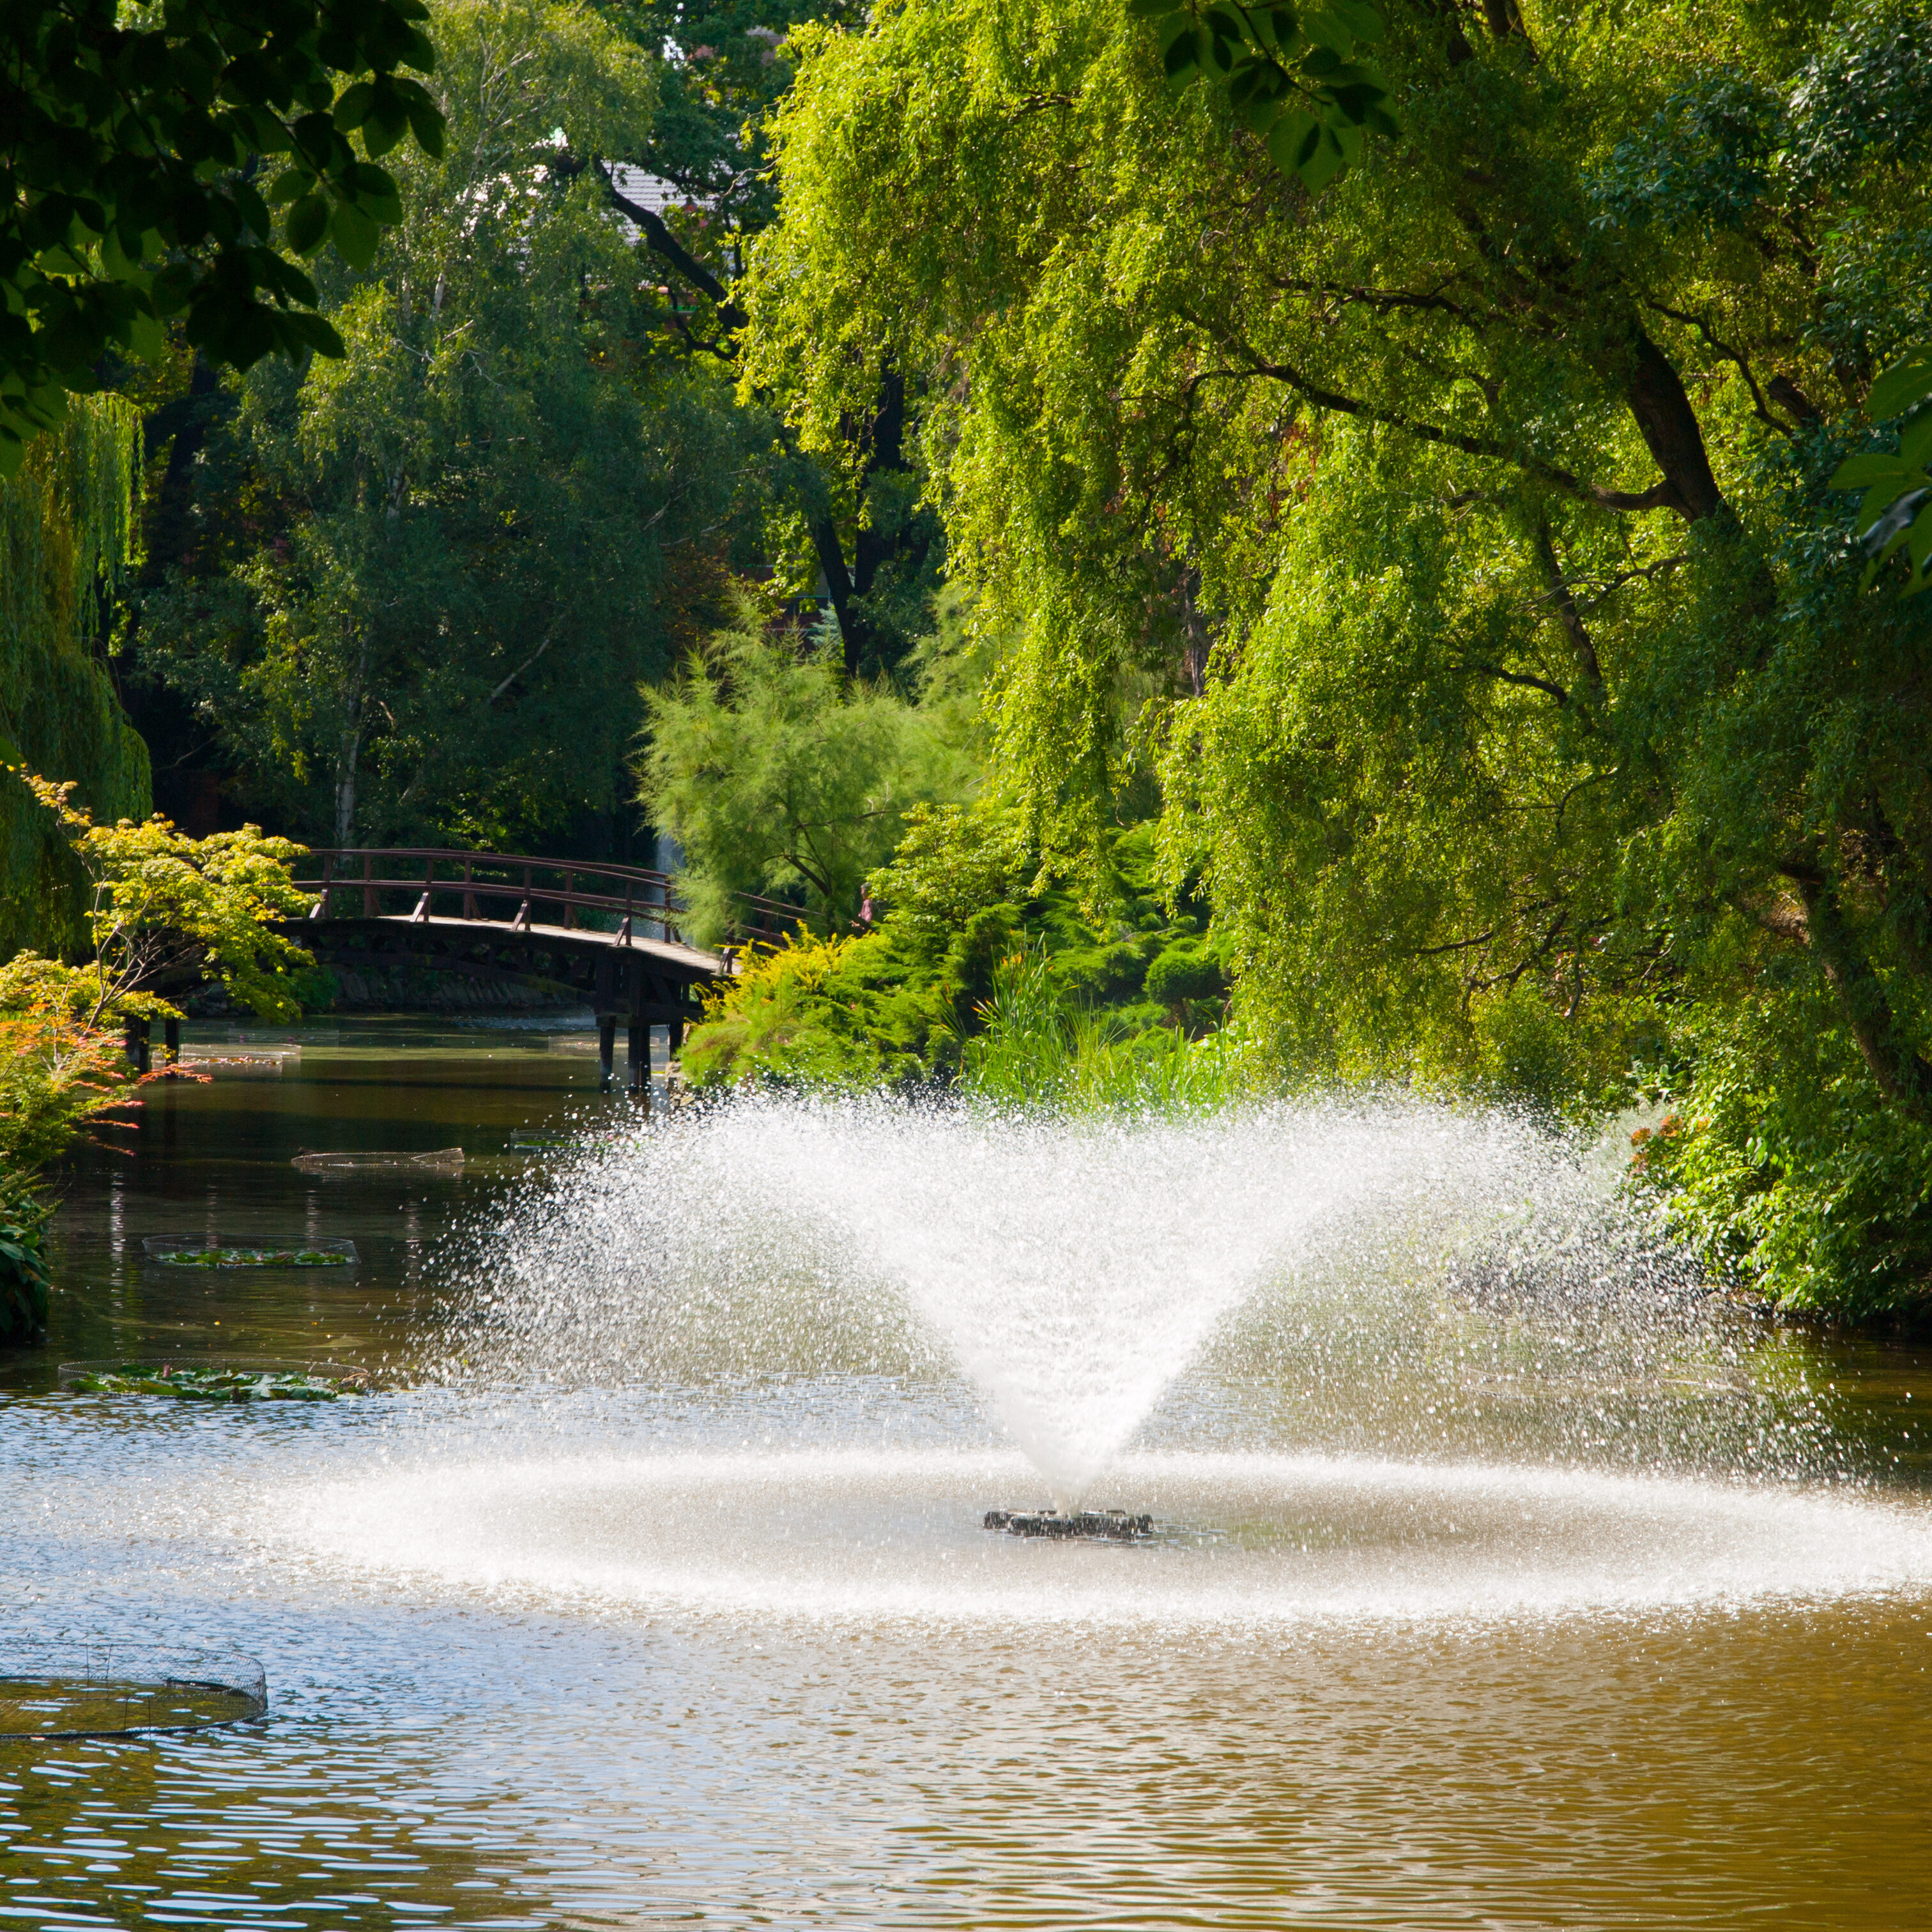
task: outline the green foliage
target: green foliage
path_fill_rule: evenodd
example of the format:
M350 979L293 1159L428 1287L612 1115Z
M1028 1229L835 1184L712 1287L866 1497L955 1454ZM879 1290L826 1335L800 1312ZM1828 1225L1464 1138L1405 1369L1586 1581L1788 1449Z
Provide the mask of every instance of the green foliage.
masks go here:
M14 475L0 481L0 764L22 764L71 782L92 810L110 819L144 815L151 807L148 752L123 715L100 649L110 601L139 556L134 512L140 482L140 423L135 411L120 398L102 395L77 399L58 432L38 439ZM67 952L85 943L80 918L80 875L55 823L20 786L0 782L0 959L24 945Z
M0 1148L0 1346L22 1346L38 1340L46 1326L51 1282L45 1252L45 1237L52 1208L34 1192L24 1177L8 1170L4 1148Z
M1263 142L1274 165L1317 193L1359 158L1365 128L1394 135L1397 128L1387 110L1388 88L1369 50L1386 38L1382 15L1364 0L1337 0L1298 10L1288 4L1219 0L1176 7L1172 0L1130 0L1130 12L1154 22L1164 70L1174 86L1184 88L1198 78L1222 80L1229 104L1242 124Z
M1197 1041L1177 1027L1134 1028L1120 1013L1094 1008L1072 997L1045 949L1032 949L1004 959L995 971L992 994L976 1011L982 1030L965 1040L962 1050L961 1084L985 1098L1005 1103L1074 1112L1211 1108L1227 1104L1241 1092L1226 1036L1216 1034Z
M1636 1147L1636 1171L1644 1187L1666 1198L1676 1230L1715 1273L1743 1276L1784 1306L1862 1318L1922 1304L1932 1280L1932 1129L1870 1102L1870 1076L1833 999L1814 986L1698 1016L1688 1067L1668 1084L1676 1111Z
M856 1088L926 1079L946 1063L946 1031L952 1005L944 982L881 932L827 940L805 938L746 958L740 976L707 1004L705 1021L688 1035L680 1061L686 1078L695 1088L716 1088L751 1081L818 1088Z
M699 212L670 218L680 242L722 277L734 273L734 254L748 236L767 226L776 208L777 186L769 166L766 119L792 78L788 34L802 20L821 20L848 30L862 25L864 8L849 0L621 0L610 10L662 64L662 98L648 137L636 157L650 170L684 190Z
M1910 596L1932 586L1932 358L1922 352L1895 366L1873 386L1868 406L1874 418L1910 416L1900 434L1897 454L1864 454L1850 458L1831 478L1832 489L1864 490L1859 515L1861 549L1869 560L1864 580L1868 587L1894 555L1904 552L1909 567L1902 594Z
M71 803L72 782L56 786L28 772L0 772L0 782L24 784L65 835L89 885L84 924L94 956L86 965L71 968L24 952L4 969L7 984L28 988L40 1002L63 1007L91 1028L115 1017L175 1011L158 994L214 980L233 1001L268 1019L298 1016L293 975L314 962L275 922L303 919L310 902L292 883L288 866L304 848L252 826L195 840L159 817L99 826Z
M108 1029L75 1014L68 1001L76 992L70 969L23 954L0 970L0 1179L32 1172L62 1154L90 1124L118 1114L129 1105L136 1084L121 1041Z
M1212 952L1203 910L1191 902L1172 914L1154 890L1150 826L1118 834L1079 892L1042 870L1016 812L982 805L914 808L898 850L868 880L881 922L862 938L803 942L747 958L742 974L716 1000L686 1045L682 1066L694 1084L712 1087L751 1078L844 1087L952 1079L987 1026L1007 1014L998 1050L970 1077L988 1090L1015 1098L1039 1055L1041 1100L1204 1098L1211 1052L1192 1053L1190 1036L1213 1030L1225 1009L1219 994L1150 992L1147 981L1160 959L1185 960L1195 974ZM1051 1022L1036 1029L1028 1018L1045 996L1050 988Z
M1229 986L1222 962L1198 941L1184 940L1168 946L1148 964L1144 980L1148 999L1172 1008L1225 998Z
M9 202L0 237L5 302L0 318L0 476L11 476L29 439L62 422L68 392L98 388L98 365L108 350L158 356L167 319L184 317L188 338L212 362L244 368L265 355L340 354L340 338L316 312L316 287L290 257L311 256L329 238L351 262L367 263L385 227L400 218L396 182L373 161L410 134L429 152L440 152L442 116L421 85L400 71L434 66L420 0L172 0L164 8L132 14L110 0L69 0L60 5L8 7L0 28L0 119L8 130ZM268 157L283 158L265 189L256 177ZM280 243L272 207L286 207Z
M812 650L795 631L770 628L754 597L740 591L736 627L716 633L674 681L644 694L650 720L650 747L640 764L641 797L653 820L678 838L686 858L680 884L694 934L722 936L732 928L732 895L747 892L795 899L815 922L835 931L859 911L865 878L892 854L910 810L970 790L974 775L966 757L944 739L935 720L886 686L848 685L832 652Z
M1932 747L1928 600L1858 598L1856 531L1829 494L1838 466L1906 397L1872 380L1924 341L1932 272L1922 21L1898 4L1769 12L1679 0L1641 10L1389 8L1378 62L1394 124L1317 196L1284 176L1219 88L1170 88L1154 39L1126 9L1055 0L905 0L858 34L794 34L799 70L777 128L784 212L753 254L750 362L814 448L864 412L888 363L930 385L918 429L958 573L1000 635L998 771L1042 850L1098 852L1136 772L1158 770L1165 878L1211 898L1241 1030L1285 1076L1395 1077L1526 1096L1566 1115L1616 1104L1675 1040L1685 1091L1729 1016L1768 1009L1751 1080L1798 1109L1827 1083L1790 1016L1825 1002L1852 1044L1842 1096L1881 1142L1932 1120ZM1862 1294L1856 1255L1883 1250L1877 1218L1835 1246L1786 1186L1776 1210L1820 1296ZM1854 472L1887 510L1924 458L1914 417L1892 470ZM1876 1162L1871 1198L1911 1219L1904 1168ZM1800 1277L1756 1240L1749 1264L1781 1294Z
M142 598L141 662L180 692L244 784L249 806L322 842L456 842L515 849L626 805L625 762L642 715L637 684L662 676L699 619L716 622L741 496L740 467L769 432L714 373L657 350L673 307L611 212L585 155L634 152L649 139L658 80L648 57L584 0L437 0L430 22L440 56L430 89L448 123L441 158L406 154L397 164L404 212L364 272L325 274L322 304L344 346L338 360L253 370L210 458L232 482L200 502L200 514L232 533Z

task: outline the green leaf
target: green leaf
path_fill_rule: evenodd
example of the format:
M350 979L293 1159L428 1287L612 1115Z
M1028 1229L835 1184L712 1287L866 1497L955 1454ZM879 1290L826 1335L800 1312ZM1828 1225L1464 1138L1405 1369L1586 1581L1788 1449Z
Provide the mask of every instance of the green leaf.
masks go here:
M1833 490L1880 487L1904 487L1913 481L1916 473L1912 466L1894 456L1865 453L1850 458L1835 471L1827 487Z
M1861 545L1871 560L1874 570L1892 554L1932 504L1932 485L1899 496L1862 535Z
M441 159L444 152L444 116L426 98L420 103L412 101L408 109L410 122L419 147L430 159Z
M1304 33L1320 46L1339 57L1345 57L1352 51L1354 34L1346 20L1328 7L1304 12L1300 23Z
M165 327L153 314L142 314L132 317L128 326L128 346L130 354L136 359L151 363L159 363L165 356L167 346L167 334Z
M1906 531L1906 542L1912 570L1912 582L1905 595L1915 596L1932 585L1932 499L1926 500Z
M345 134L362 128L366 121L376 98L374 84L366 80L356 82L345 90L335 102L333 117L335 129Z
M1332 97L1337 110L1355 130L1366 124L1384 97L1383 90L1372 85L1360 84L1333 88Z
M232 193L242 218L258 238L266 240L272 233L272 219L262 197L248 182L238 178L233 184Z
M1345 167L1346 158L1334 130L1324 124L1319 130L1318 137L1312 154L1298 167L1298 175L1311 193L1318 193Z
M1322 126L1313 116L1302 110L1285 115L1277 121L1268 137L1267 144L1270 158L1284 174L1298 175L1315 152L1321 138Z
M1170 82L1181 82L1202 66L1210 37L1190 20L1185 20L1162 46L1162 65Z
M1917 358L1897 365L1873 383L1868 403L1868 415L1875 422L1901 413L1916 403L1932 398L1932 360L1926 360L1920 351Z
M330 220L328 203L321 194L311 192L303 196L289 212L286 229L289 246L296 254L306 257L319 249L327 232Z
M1335 12L1345 21L1357 38L1370 44L1381 44L1387 37L1384 22L1378 10L1364 0L1330 0Z
M272 206L280 206L315 188L317 178L312 170L297 167L286 169L278 175L270 185L264 198Z
M392 114L374 113L363 123L361 130L365 153L374 160L392 150L409 130L410 122L406 110L397 104Z
M338 206L330 222L331 233L339 252L352 268L366 269L372 262L381 238L381 227L358 206L345 202Z
M332 359L340 359L346 355L346 347L337 329L323 317L308 313L297 311L284 314L280 320L283 334L293 344Z
M1262 44L1289 57L1303 38L1294 9L1284 5L1270 7L1255 10L1251 15L1258 30L1258 38Z
M1919 412L1900 434L1899 455L1902 461L1918 469L1932 463L1932 409Z

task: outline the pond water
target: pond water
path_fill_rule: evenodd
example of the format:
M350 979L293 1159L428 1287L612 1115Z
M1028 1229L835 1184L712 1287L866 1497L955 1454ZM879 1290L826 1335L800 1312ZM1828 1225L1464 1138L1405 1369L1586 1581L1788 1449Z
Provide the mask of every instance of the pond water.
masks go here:
M512 1141L631 1123L628 1100L598 1096L591 1035L377 1022L231 1036L209 1082L152 1087L138 1126L68 1178L50 1347L0 1359L9 1637L236 1648L262 1660L271 1703L263 1720L179 1736L0 1744L0 1918L50 1926L1713 1927L1916 1927L1932 1883L1932 1504L1922 1427L1932 1374L1916 1350L1803 1339L1729 1312L1483 1303L1388 1243L1334 1262L1342 1288L1271 1290L1227 1314L1087 1496L1154 1512L1160 1533L1124 1547L1028 1542L982 1530L981 1511L1044 1500L996 1400L952 1367L975 1346L967 1328L852 1302L801 1326L799 1296L838 1271L837 1247L775 1271L758 1320L716 1322L718 1263L626 1201L670 1202L688 1220L730 1184L686 1155L620 1147L561 1187L554 1151ZM224 1355L389 1369L385 1394L242 1406L63 1392L61 1362ZM142 1258L154 1234L271 1244L352 1240L352 1268L164 1270ZM556 1320L541 1296L478 1322L521 1228L576 1298ZM460 1170L296 1168L298 1154L460 1148ZM808 1142L811 1125L778 1122L760 1159Z

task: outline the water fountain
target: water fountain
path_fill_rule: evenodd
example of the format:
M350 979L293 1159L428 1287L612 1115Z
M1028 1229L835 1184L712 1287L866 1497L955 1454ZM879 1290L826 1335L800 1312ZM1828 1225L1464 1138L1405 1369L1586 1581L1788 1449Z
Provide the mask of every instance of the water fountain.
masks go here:
M175 1224L353 1235L358 1271L170 1273L103 1261L98 1305L151 1323L140 1342L394 1350L384 1393L355 1400L209 1407L128 1394L32 1395L0 1406L0 1456L22 1504L1 1568L23 1636L230 1642L260 1657L274 1694L266 1726L118 1750L73 1743L64 1800L35 1789L30 1835L67 1904L94 1912L110 1866L168 1910L258 1924L248 1899L326 1915L388 1898L461 1923L714 1919L942 1928L1146 1923L1718 1925L1768 1905L1805 1924L1892 1925L1926 1857L1896 1822L1932 1804L1922 1715L1932 1622L1932 1523L1918 1423L1932 1386L1908 1354L1804 1338L1739 1316L1616 1202L1616 1149L1599 1164L1515 1118L1369 1096L1212 1119L1090 1124L886 1105L742 1104L436 1183L373 1180L351 1203L261 1155L262 1131L188 1088L168 1098L204 1206L188 1213L171 1161L122 1215L123 1161L100 1178L100 1244ZM535 1057L499 1090L501 1126L562 1128L580 1100ZM473 1117L478 1062L452 1059L446 1087L398 1084L395 1144L442 1142L401 1107ZM311 1103L283 1137L311 1140L340 1095L322 1080L284 1088ZM467 1230L437 1247L437 1202ZM135 1346L102 1329L76 1357Z
M1169 1618L1461 1614L1711 1598L1910 1574L1932 1554L1920 1528L1874 1502L1847 1543L1840 1500L1775 1484L1741 1494L1736 1478L1802 1468L1811 1448L1804 1405L1755 1384L1727 1387L1736 1351L1706 1318L1707 1292L1614 1193L1612 1174L1516 1117L1363 1100L1268 1107L1210 1118L1067 1122L990 1110L784 1101L736 1106L550 1166L472 1242L456 1380L549 1393L541 1445L521 1406L515 1445L330 1490L310 1525L324 1545L367 1562L499 1587L787 1612ZM1040 1569L1012 1546L1072 1544L1138 1555L1132 1568ZM1712 1433L1732 1443L1726 1474L1710 1480Z

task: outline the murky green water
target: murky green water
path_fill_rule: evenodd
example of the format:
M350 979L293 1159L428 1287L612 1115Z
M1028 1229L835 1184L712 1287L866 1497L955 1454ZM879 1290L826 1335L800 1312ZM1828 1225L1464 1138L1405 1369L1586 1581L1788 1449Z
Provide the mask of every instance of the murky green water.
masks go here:
M1455 1380L1392 1388L1366 1365L1310 1398L1252 1350L1176 1394L1150 1432L1136 1480L1213 1532L1150 1550L1019 1547L978 1530L976 1502L1016 1501L1013 1466L967 1393L944 1378L754 1372L598 1390L416 1388L352 1401L240 1408L60 1393L61 1360L228 1352L380 1365L453 1298L437 1239L550 1156L512 1150L518 1132L614 1118L586 1038L370 1025L302 1034L298 1058L156 1089L123 1154L88 1156L69 1183L52 1344L0 1368L0 1445L11 1519L0 1550L10 1633L244 1648L266 1666L268 1718L190 1736L0 1745L0 1918L27 1926L1738 1927L1916 1928L1932 1887L1932 1524L1917 1424L1932 1378L1913 1351L1764 1339L1711 1362L1661 1358L1618 1386L1537 1363L1504 1376L1467 1313L1443 1316ZM353 1240L354 1270L190 1274L146 1265L142 1238L182 1233L241 1240ZM1666 1483L1616 1478L1618 1402L1683 1420L1684 1461ZM297 1154L456 1146L461 1173L304 1174ZM1604 1442L1534 1422L1601 1414Z

